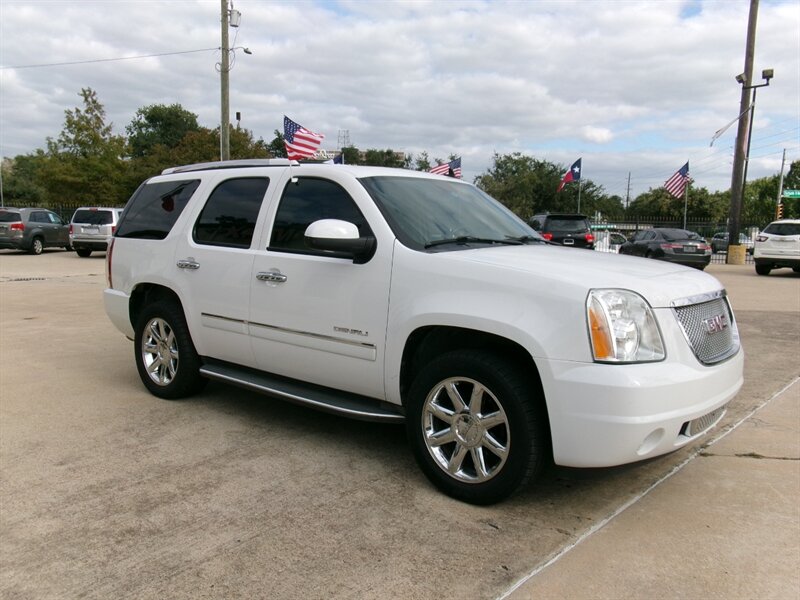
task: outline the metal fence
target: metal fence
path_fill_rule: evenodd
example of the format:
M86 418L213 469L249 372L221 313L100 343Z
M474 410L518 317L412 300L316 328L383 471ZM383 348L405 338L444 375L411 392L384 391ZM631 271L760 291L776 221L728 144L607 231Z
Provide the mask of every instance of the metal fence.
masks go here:
M636 219L617 221L605 221L591 220L591 226L596 231L607 231L620 233L627 238L632 237L636 232L656 227L685 229L695 232L710 242L715 233L728 231L728 222L712 222L704 220L687 220L685 228L683 221L668 217L640 217ZM741 227L741 233L753 243L760 230L759 226L751 224L746 224ZM711 263L720 264L725 264L727 260L727 250L712 252ZM601 240L596 246L597 251L614 252L618 251L618 246ZM745 255L745 264L754 264L752 253L752 243Z

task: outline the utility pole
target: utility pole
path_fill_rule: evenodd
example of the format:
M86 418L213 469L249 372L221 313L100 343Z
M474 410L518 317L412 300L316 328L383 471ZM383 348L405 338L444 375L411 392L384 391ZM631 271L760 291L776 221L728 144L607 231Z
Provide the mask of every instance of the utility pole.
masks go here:
M229 44L229 16L227 0L221 0L221 53L220 73L221 95L220 140L220 161L230 160L230 129L229 122L230 118L229 93L229 55L230 51Z
M743 115L747 112L747 118L739 118L732 173L730 217L729 222L729 246L726 259L727 264L744 264L744 252L739 251L742 247L738 244L743 197L744 175L744 169L746 157L747 137L748 128L752 115L750 111L750 102L751 92L748 86L752 85L752 81L758 8L759 0L750 0L750 8L748 24L745 56L744 79L741 92L740 109L739 114Z
M625 210L627 210L629 205L630 197L630 184L631 172L628 173L627 183L627 187L625 205Z

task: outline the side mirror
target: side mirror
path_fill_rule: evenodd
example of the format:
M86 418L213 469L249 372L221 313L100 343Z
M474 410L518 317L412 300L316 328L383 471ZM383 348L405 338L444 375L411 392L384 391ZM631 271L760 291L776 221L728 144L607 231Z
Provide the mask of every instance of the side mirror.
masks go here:
M312 249L331 253L342 258L352 258L354 263L362 264L368 261L374 253L376 246L376 239L371 236L360 237L357 226L347 221L335 219L322 219L312 223L306 228L304 240L307 246Z

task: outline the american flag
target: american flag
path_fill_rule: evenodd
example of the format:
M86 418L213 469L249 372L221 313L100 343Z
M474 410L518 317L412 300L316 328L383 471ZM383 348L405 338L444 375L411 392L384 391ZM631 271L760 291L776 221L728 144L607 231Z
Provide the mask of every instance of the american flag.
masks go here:
M288 159L298 160L297 159L313 157L322 142L324 135L311 132L284 115L284 140Z
M444 163L431 168L429 172L435 174L446 175L458 178L462 178L461 161L461 156L447 163Z
M689 163L688 162L682 167L671 177L666 181L663 187L672 195L677 198L680 198L684 193L686 186L691 180L689 176Z

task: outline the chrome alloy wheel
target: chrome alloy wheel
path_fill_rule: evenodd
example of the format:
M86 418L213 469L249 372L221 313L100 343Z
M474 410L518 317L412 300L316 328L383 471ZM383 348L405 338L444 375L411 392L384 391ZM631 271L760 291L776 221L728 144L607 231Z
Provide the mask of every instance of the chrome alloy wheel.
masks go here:
M501 472L509 453L510 443L510 430L507 416L494 394L476 380L460 377L443 380L433 388L426 398L422 413L422 425L425 445L438 466L451 477L460 482L472 484L485 482Z
M155 317L148 322L143 335L141 345L141 353L143 362L150 379L159 386L167 386L172 382L178 370L179 356L177 339L169 323L161 318Z

